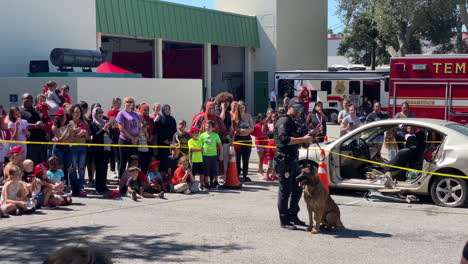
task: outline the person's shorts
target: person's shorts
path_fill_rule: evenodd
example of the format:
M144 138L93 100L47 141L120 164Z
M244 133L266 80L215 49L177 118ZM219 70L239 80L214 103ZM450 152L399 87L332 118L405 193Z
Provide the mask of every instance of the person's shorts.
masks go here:
M44 193L42 192L39 193L35 195L32 195L32 198L36 200L38 205L43 205L44 199Z
M270 159L266 160L268 161L268 169L274 169L273 160L274 159Z
M203 173L203 163L201 162L195 162L197 163L192 163L192 173L194 176L198 174L198 175L202 175Z
M148 193L153 194L157 194L161 192L157 190L152 188L147 188L149 189L145 189L142 191Z
M256 146L256 151L259 152L264 152L268 150L264 147L262 147Z
M206 176L213 177L218 176L219 172L219 166L218 157L216 156L203 156L204 173Z

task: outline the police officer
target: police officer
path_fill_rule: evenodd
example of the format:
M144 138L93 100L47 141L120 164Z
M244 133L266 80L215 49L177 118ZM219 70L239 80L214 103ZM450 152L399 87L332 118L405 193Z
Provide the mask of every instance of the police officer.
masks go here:
M293 98L290 101L287 113L279 118L275 123L274 136L276 151L274 162L274 167L279 178L279 185L278 206L281 228L292 230L297 229L295 225L305 225L305 223L298 218L299 207L299 203L302 193L302 189L298 184L296 177L300 174L300 170L298 160L299 149L302 144L309 144L313 142L313 137L307 133L307 129L304 129L305 124L301 125L298 121L304 108L303 102L298 98Z

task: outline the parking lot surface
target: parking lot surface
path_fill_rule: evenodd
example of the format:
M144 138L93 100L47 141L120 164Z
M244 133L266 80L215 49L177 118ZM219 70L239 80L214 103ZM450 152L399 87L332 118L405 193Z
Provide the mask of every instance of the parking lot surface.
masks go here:
M305 226L296 231L280 230L276 204L277 198L277 182L260 182L252 170L254 182L247 184L240 190L215 191L190 195L167 194L167 199L146 199L140 202L135 202L126 197L121 200L106 200L92 194L85 198L74 198L74 205L50 210L42 210L33 215L13 216L7 219L0 219L0 249L2 253L1 263L38 263L57 248L66 245L88 245L108 250L116 263L280 263L457 263L468 234L467 222L468 212L467 208L442 208L429 203L413 204L377 202L362 198L363 193L353 192L334 192L333 197L340 209L345 229L334 233L327 231L314 235L305 231ZM302 199L300 218L307 221L307 211Z

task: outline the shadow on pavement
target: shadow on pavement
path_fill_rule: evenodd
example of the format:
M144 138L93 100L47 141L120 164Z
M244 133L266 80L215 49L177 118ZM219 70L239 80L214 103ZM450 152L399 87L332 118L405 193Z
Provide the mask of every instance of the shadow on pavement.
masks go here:
M190 252L203 252L216 251L225 252L241 250L246 248L236 244L215 245L198 243L196 244L177 242L177 233L172 234L150 235L105 235L110 231L117 228L101 226L82 226L78 227L56 228L33 227L23 228L15 228L0 230L0 249L2 252L2 260L11 263L26 263L41 262L50 254L56 250L64 246L87 246L95 248L99 248L109 252L113 259L126 259L134 261L141 260L155 262L181 262L196 261L198 260L190 256Z
M320 233L327 235L331 235L335 237L336 238L354 238L359 239L364 237L368 237L387 238L392 237L392 235L391 234L383 233L377 233L372 231L366 230L355 230L346 228L342 228L341 230L334 232L327 230L320 230Z

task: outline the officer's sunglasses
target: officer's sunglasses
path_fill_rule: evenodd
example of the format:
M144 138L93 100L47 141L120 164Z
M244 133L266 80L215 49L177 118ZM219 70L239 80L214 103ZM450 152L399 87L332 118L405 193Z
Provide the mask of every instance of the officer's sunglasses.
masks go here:
M292 108L297 111L302 111L304 108L303 107L295 106Z

